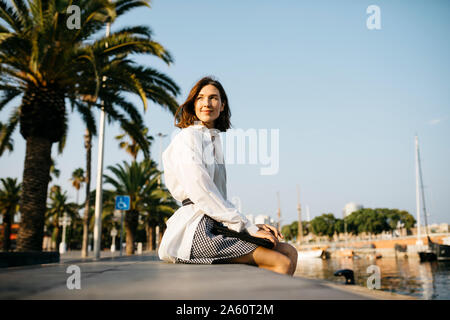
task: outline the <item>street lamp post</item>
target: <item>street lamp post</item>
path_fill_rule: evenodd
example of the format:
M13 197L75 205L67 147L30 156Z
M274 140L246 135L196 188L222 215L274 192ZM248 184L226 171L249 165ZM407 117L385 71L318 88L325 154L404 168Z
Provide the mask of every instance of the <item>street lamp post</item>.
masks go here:
M102 213L102 189L103 167L104 143L105 119L104 101L102 101L100 120L99 144L98 153L97 176L97 185L96 192L95 211L94 234L94 259L100 259L101 231L101 227L102 223L101 219ZM106 29L106 37L110 36L110 24L108 21ZM102 80L103 84L106 80L106 77L103 76ZM108 42L104 45L108 48Z
M66 243L66 227L70 225L71 221L71 218L67 216L67 213L64 213L62 220L59 223L59 225L63 227L62 242L60 243L59 250L60 254L64 254L66 251L67 246Z
M115 242L115 238L117 235L117 230L118 229L114 228L112 229L110 234L112 238L111 251L112 253L115 252L115 247L116 249Z
M281 216L280 199L279 192L277 192L277 197L278 205L277 216L278 218L277 229L280 233L281 231Z
M92 245L91 245L93 237L91 233L89 233L88 238L88 252L91 252L92 250Z

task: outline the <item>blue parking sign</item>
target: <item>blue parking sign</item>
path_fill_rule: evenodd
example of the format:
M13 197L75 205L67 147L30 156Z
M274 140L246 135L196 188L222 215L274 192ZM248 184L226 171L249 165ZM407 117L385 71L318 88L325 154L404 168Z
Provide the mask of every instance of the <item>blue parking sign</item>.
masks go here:
M130 208L130 196L124 195L122 196L116 196L115 201L115 209L118 210L129 210Z

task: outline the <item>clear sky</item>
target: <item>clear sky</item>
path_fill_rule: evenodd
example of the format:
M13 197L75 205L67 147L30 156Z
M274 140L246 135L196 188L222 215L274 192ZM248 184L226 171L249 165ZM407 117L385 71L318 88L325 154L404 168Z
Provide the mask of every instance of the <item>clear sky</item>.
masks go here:
M340 218L345 204L352 201L369 208L385 207L406 210L415 216L414 134L419 134L427 206L431 223L450 222L450 118L450 2L417 0L376 1L196 1L154 0L151 9L132 11L112 26L113 31L124 25L147 25L153 29L155 38L173 54L176 63L168 67L154 58L135 57L140 63L152 66L166 73L183 89L178 101L183 102L194 83L205 75L215 75L224 86L230 101L233 128L264 130L279 129L279 172L274 175L260 175L261 164L231 164L227 166L229 197L240 196L244 214L266 214L276 218L277 202L276 192L280 193L283 225L297 219L297 183L300 187L303 211L309 205L311 217L330 212ZM84 167L83 128L78 115L71 115L69 136L63 156L56 156L56 146L53 151L62 176L57 180L75 201L75 191L70 185L69 179L74 168ZM159 147L157 132L170 134L174 131L172 115L151 103L144 118L155 140L151 156L158 161ZM0 177L22 177L25 143L17 130L14 153L0 157ZM106 127L105 167L132 158L119 149L113 137L120 132L115 124ZM381 30L368 30L366 22L370 15L365 11L370 4L380 7ZM0 121L5 121L12 108L6 108L0 115ZM97 147L93 151L93 173L97 167ZM170 142L166 137L164 147ZM132 98L140 106L139 99Z

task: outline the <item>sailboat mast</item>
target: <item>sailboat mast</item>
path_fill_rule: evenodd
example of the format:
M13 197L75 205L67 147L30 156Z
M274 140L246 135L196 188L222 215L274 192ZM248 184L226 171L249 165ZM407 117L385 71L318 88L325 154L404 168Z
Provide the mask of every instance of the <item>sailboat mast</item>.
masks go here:
M425 224L425 228L427 236L428 236L428 227L427 214L425 201L425 197L423 183L423 178L420 160L420 151L418 146L417 148L419 173L420 185L422 197L423 212L424 216Z
M277 228L280 233L281 231L281 214L280 203L280 199L279 192L277 192L278 211L277 212L278 220L278 224Z
M420 177L419 162L419 153L418 138L416 134L415 139L415 146L416 166L416 201L417 221L417 243L418 245L423 244L422 240L421 239L421 227L420 200L420 192L419 181Z
M298 217L298 229L297 244L300 245L302 240L303 235L302 220L301 211L300 196L300 192L299 187L297 184L297 189L298 199L297 203Z

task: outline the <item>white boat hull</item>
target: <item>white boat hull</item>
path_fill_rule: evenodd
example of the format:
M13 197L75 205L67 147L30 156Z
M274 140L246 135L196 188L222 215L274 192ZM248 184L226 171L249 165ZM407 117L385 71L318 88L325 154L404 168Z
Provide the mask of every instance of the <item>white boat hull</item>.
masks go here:
M323 254L324 250L308 250L304 251L298 251L298 259L304 259L317 258L321 258Z

